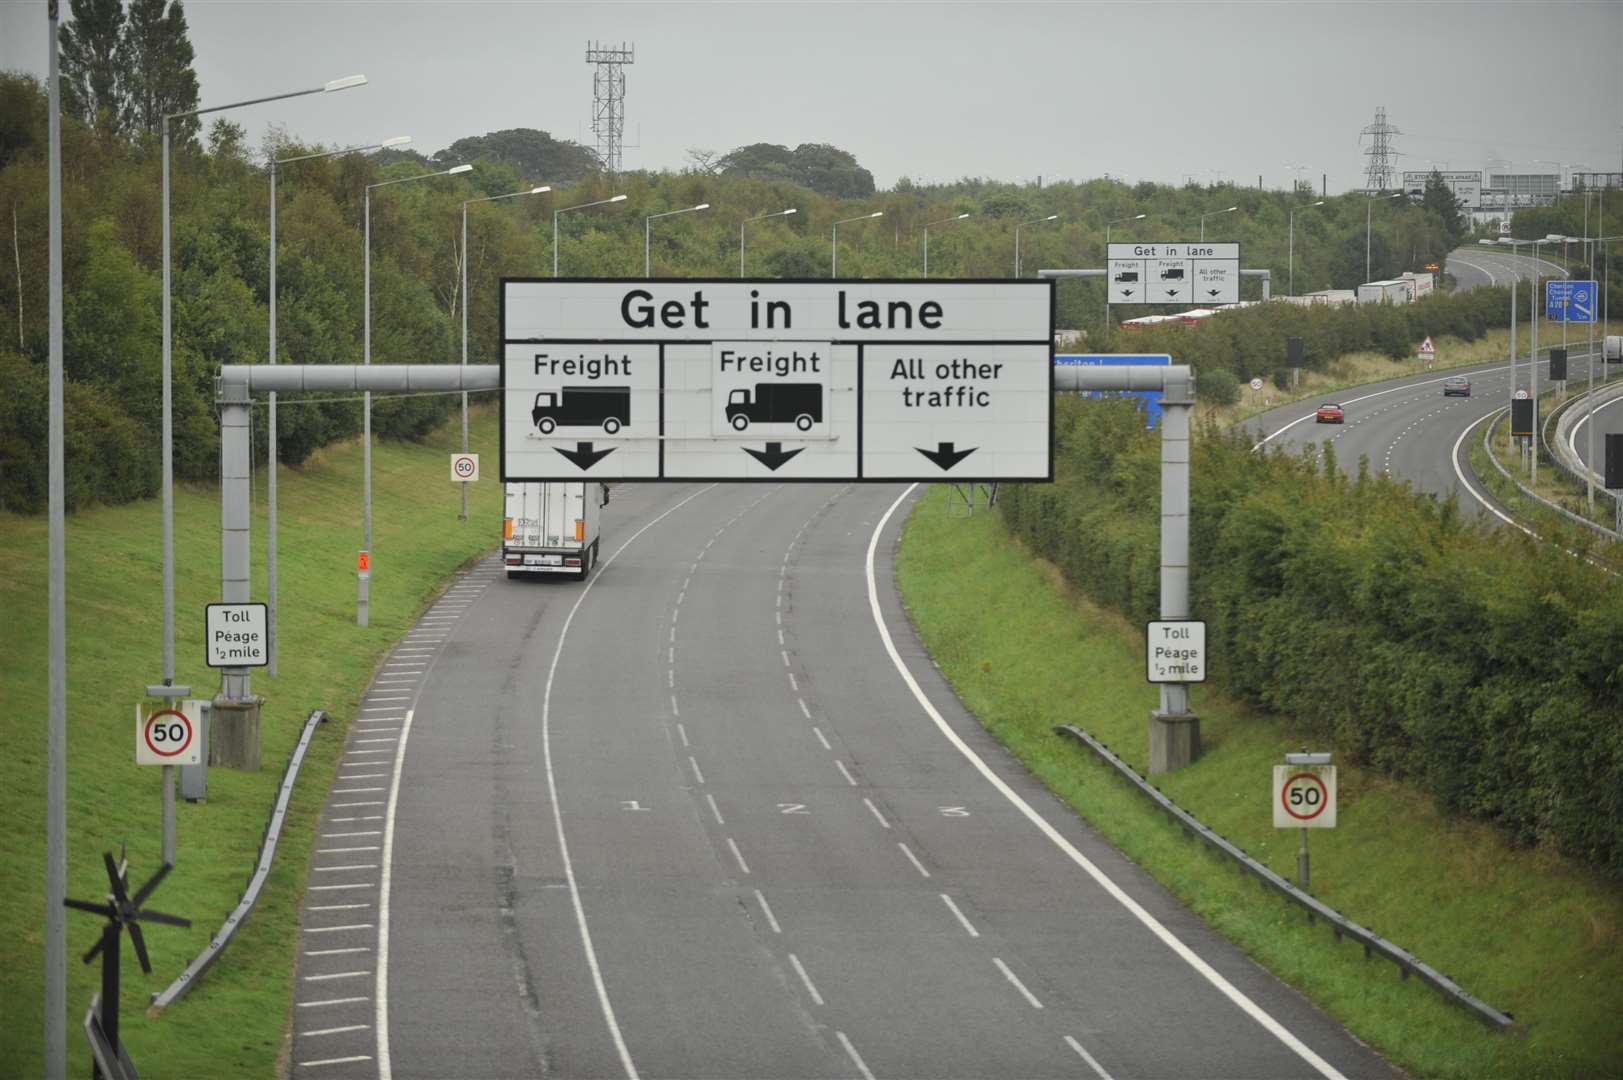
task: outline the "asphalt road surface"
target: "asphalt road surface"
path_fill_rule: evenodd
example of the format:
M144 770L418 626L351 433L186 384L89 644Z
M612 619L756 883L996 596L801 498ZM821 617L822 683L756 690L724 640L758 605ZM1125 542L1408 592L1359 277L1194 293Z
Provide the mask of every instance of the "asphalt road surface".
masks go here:
M586 584L506 582L492 559L458 582L392 654L364 704L322 821L305 911L292 1050L295 1075L387 1077L1074 1077L1239 1078L1395 1075L1374 1053L1203 925L1042 789L962 709L911 631L892 583L891 558L906 504L901 485L630 485L606 508L601 567Z
M1507 246L1502 248L1477 245L1462 247L1449 254L1445 261L1445 271L1454 277L1458 292L1481 286L1509 285L1513 279L1532 280L1535 273L1546 278L1567 276L1566 267L1541 257L1535 260L1532 256L1516 254Z

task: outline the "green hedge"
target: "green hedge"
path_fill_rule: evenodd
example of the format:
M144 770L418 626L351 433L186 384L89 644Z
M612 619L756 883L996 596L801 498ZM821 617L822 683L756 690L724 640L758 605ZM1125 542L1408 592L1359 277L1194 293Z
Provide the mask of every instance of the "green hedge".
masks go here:
M1551 845L1623 880L1623 584L1546 544L1462 518L1453 502L1440 502L1360 467L1354 479L1338 473L1332 453L1320 467L1308 455L1253 454L1243 437L1206 431L1194 442L1191 540L1193 614L1206 620L1214 681L1261 708L1296 718L1307 732L1332 742L1340 756L1416 784L1450 810L1497 823L1518 843ZM1130 403L1058 401L1056 483L1010 486L999 502L1010 529L1090 596L1139 621L1158 615L1158 434L1147 433Z

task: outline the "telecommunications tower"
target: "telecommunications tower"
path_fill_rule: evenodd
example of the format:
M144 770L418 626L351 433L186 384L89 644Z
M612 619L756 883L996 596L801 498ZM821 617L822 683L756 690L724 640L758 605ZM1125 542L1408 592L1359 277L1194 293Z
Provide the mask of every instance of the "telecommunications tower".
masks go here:
M1394 159L1398 154L1393 145L1392 137L1402 133L1387 121L1386 109L1383 105L1377 107L1374 122L1361 130L1360 139L1366 135L1371 137L1370 145L1363 152L1369 159L1366 168L1366 190L1372 194L1385 191L1392 187L1396 168Z
M625 81L624 66L634 63L634 45L622 43L617 47L589 41L586 56L586 62L596 65L593 82L594 98L592 127L597 140L596 153L600 168L612 175L620 174L625 114Z

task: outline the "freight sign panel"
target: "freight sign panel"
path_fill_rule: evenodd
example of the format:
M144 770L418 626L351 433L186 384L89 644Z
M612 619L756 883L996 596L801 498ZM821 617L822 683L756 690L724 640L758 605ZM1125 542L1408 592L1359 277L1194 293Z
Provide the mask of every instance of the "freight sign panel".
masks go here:
M1234 243L1111 243L1107 253L1107 286L1110 304L1197 303L1204 305L1230 304L1239 302L1240 244Z
M1044 480L1052 478L1052 281L873 281L509 279L503 281L502 479L506 481L635 480Z

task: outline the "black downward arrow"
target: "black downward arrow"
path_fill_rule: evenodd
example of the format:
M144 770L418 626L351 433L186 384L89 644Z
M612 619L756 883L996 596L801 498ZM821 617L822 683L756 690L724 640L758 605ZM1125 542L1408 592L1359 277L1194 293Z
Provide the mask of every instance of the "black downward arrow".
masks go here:
M584 471L614 451L615 447L602 450L594 450L592 442L578 442L576 449L572 451L559 447L553 447L556 451Z
M1214 297L1214 298L1220 295L1221 290L1217 289L1209 290L1209 296Z
M948 442L938 443L938 450L932 451L921 448L914 448L920 453L944 470L949 470L979 448L971 448L960 451L954 449L954 443Z
M758 450L748 447L741 447L745 452L773 471L777 469L805 449L804 446L784 453L781 442L768 442L763 450Z
M1179 290L1175 289L1168 289L1166 295L1169 297L1176 297Z
M1129 297L1133 294L1134 290L1130 289L1124 289L1121 294L1125 297Z

